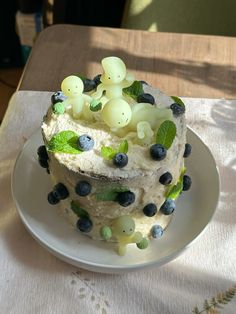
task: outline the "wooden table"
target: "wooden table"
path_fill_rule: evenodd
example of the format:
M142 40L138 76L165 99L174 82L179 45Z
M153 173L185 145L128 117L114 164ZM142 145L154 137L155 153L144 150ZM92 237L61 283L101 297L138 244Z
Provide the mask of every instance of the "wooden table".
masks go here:
M54 91L60 89L60 83L66 75L81 74L91 78L101 72L100 62L103 57L114 55L122 58L131 72L140 80L144 80L154 86L158 87L169 95L214 98L236 98L236 38L170 33L155 33L143 31L66 25L55 25L44 30L37 39L22 77L18 89L23 90L46 90Z

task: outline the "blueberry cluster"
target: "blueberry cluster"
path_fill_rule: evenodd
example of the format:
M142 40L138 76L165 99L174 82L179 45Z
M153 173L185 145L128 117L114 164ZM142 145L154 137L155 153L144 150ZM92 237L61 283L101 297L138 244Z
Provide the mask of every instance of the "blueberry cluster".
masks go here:
M93 226L93 224L90 218L86 216L83 216L82 218L81 216L77 222L76 227L79 231L86 233L90 232L92 230ZM76 194L82 197L88 196L91 192L92 191L92 187L90 183L86 181L80 181L76 184L75 189Z
M46 147L47 146L43 145L39 147L37 151L38 157L38 161L41 167L46 168L48 173L49 173L49 168L48 161L49 159Z
M184 175L183 178L183 191L186 191L190 189L192 182L191 178L187 175ZM185 146L185 148L183 156L185 158L189 157L192 151L192 146L188 143L186 143Z
M59 183L54 186L53 191L51 191L48 195L48 201L51 205L55 205L55 204L59 203L60 200L62 200L66 199L69 195L69 194L68 190L64 184L60 183Z

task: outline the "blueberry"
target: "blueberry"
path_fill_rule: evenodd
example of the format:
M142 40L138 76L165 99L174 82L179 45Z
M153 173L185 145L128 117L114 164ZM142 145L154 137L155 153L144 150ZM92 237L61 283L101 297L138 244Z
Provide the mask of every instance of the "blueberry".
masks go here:
M183 156L185 158L186 158L190 155L192 150L192 146L188 143L186 143L185 146L185 150Z
M93 224L91 220L89 218L85 217L82 217L77 221L76 225L77 229L78 229L82 232L88 233L89 232L92 230Z
M172 214L175 209L176 205L175 206L175 201L172 199L166 199L166 200L162 205L160 208L160 210L164 215L168 215Z
M64 102L62 101L66 100L66 96L60 91L55 92L51 97L51 101L53 105L54 104L58 102Z
M137 102L140 103L149 103L153 105L155 103L155 99L154 98L151 94L145 93L141 94L137 97Z
M126 207L132 204L133 202L134 204L135 199L135 195L134 193L130 191L125 191L127 192L120 192L117 197L117 200L118 202L121 206Z
M159 179L159 182L164 185L169 185L172 181L173 178L170 172L165 172L167 173L162 174Z
M93 78L94 83L95 81L96 86L98 86L101 82L100 77L101 79L101 74L99 74Z
M167 152L164 146L160 144L155 144L150 147L150 154L152 158L153 159L158 161L163 160L166 156Z
M49 203L52 205L56 205L55 204L59 203L59 199L58 199L53 191L49 193L47 198Z
M116 167L121 168L125 167L128 163L128 158L127 154L123 153L117 153L113 158L113 163Z
M38 158L38 161L41 167L46 168L48 168L48 161L46 159Z
M96 84L95 84L94 80L88 79L87 78L83 80L84 88L84 92L89 92L95 89L96 88Z
M75 188L75 192L80 196L86 196L90 194L92 189L92 187L89 182L85 181L81 181L79 182L78 182Z
M78 144L79 148L83 151L88 151L92 149L94 145L94 140L88 135L84 134L84 135L79 136L78 140Z
M38 146L37 153L40 159L43 159L48 160L48 154L46 148L46 147L47 146L43 145L39 147Z
M192 182L191 178L187 175L184 175L183 178L183 191L186 191L190 189Z
M151 217L155 215L157 211L157 207L154 203L150 203L148 204L143 208L143 212L146 216Z
M54 186L53 191L56 197L60 200L66 199L69 195L69 194L68 190L64 184L60 183L58 183L58 184Z
M177 116L181 115L185 113L185 108L184 106L177 103L173 103L170 107L170 108L175 116Z
M153 225L152 229L151 230L151 234L153 238L161 238L163 234L164 230L163 229L160 225Z

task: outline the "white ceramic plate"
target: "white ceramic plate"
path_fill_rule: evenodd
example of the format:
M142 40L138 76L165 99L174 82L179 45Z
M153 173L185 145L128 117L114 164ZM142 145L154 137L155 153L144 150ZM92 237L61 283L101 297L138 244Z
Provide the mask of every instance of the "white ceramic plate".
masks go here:
M42 143L41 134L39 130L27 141L17 159L12 177L12 193L21 218L26 227L35 239L44 247L57 257L69 263L88 270L107 273L119 273L154 266L160 266L174 259L196 239L204 229L211 219L217 206L219 194L219 176L213 156L207 147L193 131L188 129L187 137L193 148L192 154L186 159L187 173L191 176L193 183L190 191L182 193L178 201L174 216L171 223L160 240L152 240L150 246L145 250L139 250L133 245L129 246L127 254L123 257L118 256L114 249L114 244L106 243L102 241L94 241L77 231L60 215L57 207L48 204L47 195L51 188L50 178L44 169L39 166L37 159L37 149Z

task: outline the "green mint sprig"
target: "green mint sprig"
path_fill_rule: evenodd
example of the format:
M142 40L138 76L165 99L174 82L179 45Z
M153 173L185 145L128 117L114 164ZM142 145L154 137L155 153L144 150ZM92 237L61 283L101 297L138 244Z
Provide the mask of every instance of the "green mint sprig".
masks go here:
M47 148L50 152L59 153L75 154L79 154L82 153L77 144L78 140L78 136L75 132L68 130L66 131L62 131L53 136L49 142L47 146Z
M84 218L84 217L87 218L89 217L89 215L87 211L80 207L78 203L75 201L71 201L71 208L74 213L79 217Z
M143 87L141 82L135 80L132 84L132 85L123 89L123 92L127 95L131 97L135 100L137 100L137 98L139 95L144 93Z
M185 104L184 103L179 97L175 96L171 96L171 97L174 101L176 103L184 107L185 109Z
M161 144L167 149L169 149L171 146L173 142L176 135L176 127L173 121L169 120L165 120L160 126L157 132L156 138L156 142L157 144Z
M174 200L179 196L183 189L183 177L186 172L186 168L184 167L181 172L181 174L178 181L176 185L169 187L171 188L167 191L166 195L166 198L172 199Z
M125 192L130 190L126 187L117 187L110 190L105 191L97 193L96 196L97 201L116 201L117 197L120 192Z
M125 153L125 155L128 151L128 142L129 141L125 140L119 145L119 147L115 149L110 146L102 146L101 149L101 154L104 159L109 160L113 159L114 156L118 153Z

